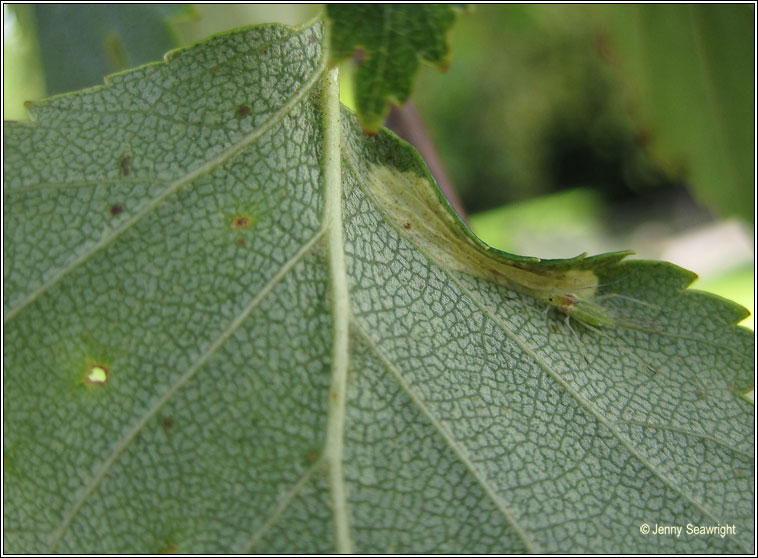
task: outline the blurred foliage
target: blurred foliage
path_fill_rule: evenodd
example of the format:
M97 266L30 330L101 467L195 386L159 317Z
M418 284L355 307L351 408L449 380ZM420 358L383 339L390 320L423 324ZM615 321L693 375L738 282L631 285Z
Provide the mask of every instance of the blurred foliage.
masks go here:
M577 256L581 250L594 254L613 251L620 247L604 243L602 217L605 207L599 192L585 188L575 188L510 204L474 214L470 218L470 225L474 233L490 245L505 251L525 255L537 255L543 258L563 258ZM556 230L560 230L560 238L556 238Z
M687 185L712 211L751 220L753 207L754 103L753 17L752 6L680 5L656 6L478 5L474 14L461 20L454 30L452 59L449 75L439 79L430 72L423 73L415 99L435 138L454 182L470 212L577 186L597 188L610 200L625 199L650 189Z
M481 5L454 28L452 60L448 75L440 78L424 72L415 99L435 139L442 138L438 147L466 207L472 212L570 187L599 187L611 198L627 197L631 191L672 184L644 152L624 107L623 90L603 57L597 29L585 12L586 7L535 5Z
M213 34L230 30L239 27L250 25L270 23L280 23L292 26L298 26L318 15L322 7L316 4L197 4L193 5L195 16L192 20L179 22L174 26L182 40L182 44L188 45L201 40Z
M737 215L747 220L753 217L753 199L755 142L753 125L755 114L754 67L755 10L753 5L706 5L642 5L598 6L607 34L609 60L619 71L643 133L650 143L649 149L671 174L685 179L699 199L724 216Z
M102 84L104 76L161 59L166 52L180 46L171 26L171 22L181 17L192 17L191 9L188 5L174 4L39 4L34 6L47 95L53 95Z
M37 39L33 5L11 5L3 4L3 13L4 30L3 37L3 120L23 120L27 118L23 104L25 100L37 99L45 96L45 85L40 63L39 45Z

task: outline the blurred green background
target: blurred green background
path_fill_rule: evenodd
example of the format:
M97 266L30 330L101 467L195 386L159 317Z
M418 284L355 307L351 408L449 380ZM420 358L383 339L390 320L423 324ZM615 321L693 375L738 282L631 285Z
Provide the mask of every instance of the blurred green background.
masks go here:
M694 287L715 292L754 310L754 116L754 5L480 5L461 15L451 34L451 67L445 76L423 66L412 98L466 211L471 228L487 243L510 252L547 258L632 249L642 258L672 261L701 275ZM102 76L161 58L166 51L242 25L275 22L297 25L319 14L318 5L4 5L4 119L26 119L23 101L102 83ZM343 73L343 100L350 105L349 64ZM752 316L743 323L752 327Z

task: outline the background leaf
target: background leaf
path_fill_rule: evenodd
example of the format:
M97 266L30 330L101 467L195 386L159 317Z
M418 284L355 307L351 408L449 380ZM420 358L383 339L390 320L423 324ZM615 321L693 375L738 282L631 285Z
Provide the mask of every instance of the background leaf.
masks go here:
M37 4L35 10L39 41L48 95L65 92L101 84L104 76L158 59L167 51L179 45L170 25L171 20L191 13L189 6L170 4L104 4L71 5Z
M624 75L646 140L671 173L687 178L697 197L724 215L737 215L752 222L754 199L754 129L745 124L755 119L754 68L755 64L753 44L755 16L754 6L744 5L627 5L601 10L609 30L610 54Z
M752 385L752 336L732 325L745 311L722 300L684 289L693 275L666 263L619 262L619 255L549 262L509 256L458 242L472 238L445 205L416 153L388 132L366 138L353 114L342 112L344 252L326 241L324 165L333 154L323 135L338 123L323 117L321 26L298 29L268 26L224 34L147 66L109 78L104 86L31 105L32 122L5 124L4 499L6 552L364 552L751 552L753 515L753 408L739 396ZM635 298L609 298L608 306L648 327L593 330L545 311L545 303L483 278L489 267L456 268L470 253L493 265L521 266L535 273L591 271L606 285L605 291ZM328 413L334 364L333 257L346 262L350 310L348 392L343 414ZM737 525L735 536L645 537L638 531L641 523ZM404 191L430 201L417 224L397 221L387 189L398 176L408 183ZM438 247L419 250L419 222L444 222ZM344 423L344 453L325 455L325 439ZM335 469L341 464L346 516L335 512ZM106 382L92 379L94 367L106 371Z
M365 131L374 132L379 130L390 108L390 103L401 106L409 98L420 60L425 61L445 71L448 64L449 49L447 33L455 21L458 7L451 5L375 5L327 4L327 15L332 23L330 43L330 64L338 63L352 56L358 48L364 52L355 73L355 100L360 120Z

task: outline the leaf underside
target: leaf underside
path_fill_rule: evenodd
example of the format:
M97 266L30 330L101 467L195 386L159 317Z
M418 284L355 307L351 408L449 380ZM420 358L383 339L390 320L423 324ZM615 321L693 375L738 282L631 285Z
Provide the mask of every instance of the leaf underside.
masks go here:
M366 185L376 168L431 179L416 152L387 132L366 138L355 116L343 109L341 120L344 253L350 300L348 396L344 413L344 482L348 525L336 526L329 461L323 454L331 386L333 330L329 230L324 220L324 127L321 83L324 66L320 23L297 30L268 25L225 34L167 56L166 61L110 77L105 86L33 104L30 122L5 124L4 552L123 553L334 553L336 529L346 526L354 553L622 552L753 552L753 408L739 396L752 386L752 336L734 325L744 311L715 297L685 290L693 275L669 264L588 258L545 265L593 271L607 288L614 309L646 319L656 327L596 329L569 322L533 297L441 263L440 255L416 247L403 224L388 219ZM736 536L641 536L641 524L698 525L736 524ZM92 369L105 370L105 382L92 381Z

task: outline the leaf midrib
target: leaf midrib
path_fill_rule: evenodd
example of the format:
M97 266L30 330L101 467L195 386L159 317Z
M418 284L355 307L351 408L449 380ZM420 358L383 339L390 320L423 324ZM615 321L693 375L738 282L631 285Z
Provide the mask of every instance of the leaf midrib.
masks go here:
M334 518L336 551L345 554L352 554L352 544L347 506L347 499L343 469L345 414L347 395L347 378L349 359L349 329L350 305L344 241L344 229L342 209L343 199L340 104L339 99L339 69L335 68L325 73L322 100L324 111L324 181L325 185L324 206L324 222L327 230L329 273L331 285L331 305L333 317L331 379L329 394L324 457L327 463Z

